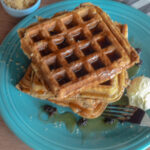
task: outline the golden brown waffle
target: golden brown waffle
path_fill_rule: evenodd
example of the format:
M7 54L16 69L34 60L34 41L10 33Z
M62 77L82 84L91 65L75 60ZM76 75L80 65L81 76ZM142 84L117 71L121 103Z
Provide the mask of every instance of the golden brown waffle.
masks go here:
M84 90L83 90L78 94L77 95L70 98L68 98L68 100L75 99L80 99L85 98L90 99L88 98L97 99L108 103L117 101L122 94L124 90L124 89L127 85L127 82L128 78L125 72L124 72L117 76L116 76L112 79L104 83L92 88L87 88ZM57 100L53 94L53 93L48 91L41 83L42 80L38 81L38 77L36 76L34 71L29 67L27 74L18 85L21 89L22 86L22 90L27 93L35 97L40 97L38 98L46 99ZM126 25L121 25L117 23L115 23L115 24L125 37L128 38L128 26ZM60 103L60 101L64 102L66 100L58 99ZM31 74L32 74L32 78L29 78ZM33 81L34 78L34 83ZM27 87L27 92L26 90ZM126 79L127 77L127 81Z
M62 102L66 100L79 100L84 98L85 99L93 99L97 100L97 99L101 101L109 103L117 101L119 99L119 95L121 96L128 84L128 75L126 71L122 71L122 73L121 73L113 78L114 79L108 80L108 81L91 88L87 88L83 90L78 94L74 96L67 98L62 99L56 98L52 92L45 87L43 83L42 85L40 84L44 82L42 81L44 80L40 80L41 83L39 84L37 85L40 85L41 89L42 89L47 91L48 94L47 97L52 100L58 100ZM32 70L34 73L35 78L39 79L39 77L35 76L38 74L34 72L33 69ZM33 66L32 63L31 66ZM44 87L44 89L43 89L43 85ZM33 91L31 93L33 94ZM34 83L33 81L32 83ZM36 88L35 86L34 88ZM37 94L36 92L35 94Z
M119 94L121 98L123 91L127 87L128 83L128 75L126 71L123 72L117 76L116 76L110 80L107 81L95 87L89 88L83 89L85 90L80 91L80 93L76 95L76 99L81 98L85 98L98 99L104 102L111 103L117 101L119 98ZM127 24L123 25L120 24L116 22L113 23L118 27L118 28L125 38L128 39L128 28Z
M42 22L25 29L20 30L21 44L22 48L29 58L31 58L34 65L34 70L38 72L39 77L43 79L44 83L51 89L55 97L62 98L72 95L74 95L87 87L90 87L94 85L97 85L112 78L117 74L121 73L123 69L130 67L137 62L139 62L139 58L136 52L130 45L127 40L123 37L119 30L113 24L110 18L99 8L91 4L87 3L80 5L82 6L70 12L64 14Z
M41 81L36 75L31 66L29 66L26 73L19 83L18 83L16 87L23 92L24 92L34 97L37 97L41 99L49 99L55 101L64 102L64 103L68 101L66 100L72 101L76 100L79 101L86 100L90 98L91 99L93 95L93 98L95 101L94 97L95 93L93 92L94 90L100 92L96 95L99 95L99 99L98 100L109 103L116 101L122 94L124 90L124 89L127 85L127 75L126 71L123 71L123 72L107 82L111 83L112 82L114 84L102 84L96 87L93 88L95 89L90 89L84 92L84 91L82 92L87 99L86 99L83 97L71 97L63 100L55 99L55 98L52 92L48 90L47 89ZM90 97L87 96L91 95L90 96Z
M85 118L95 118L99 116L104 110L107 105L106 100L108 103L108 98L110 103L111 102L118 100L122 95L125 86L123 86L125 83L125 79L127 74L124 72L121 74L115 77L109 81L110 85L108 85L108 81L106 87L104 84L97 86L97 89L102 92L103 90L103 93L99 94L99 98L106 101L105 102L101 102L101 100L89 99L78 97L78 99L74 98L70 98L63 101L55 100L52 98L53 94L45 88L44 84L42 84L41 79L40 81L31 67L32 66L29 66L25 75L22 80L21 80L17 86L17 88L23 92L27 93L35 97L37 97L41 99L48 99L52 102L62 106L69 107L76 113ZM128 37L128 29L127 25L121 25L117 23L115 23L126 38ZM116 93L111 91L114 91L115 89ZM106 94L107 92L107 96L106 98ZM89 94L91 92L90 90ZM104 96L105 94L105 98ZM111 100L110 98L111 96Z

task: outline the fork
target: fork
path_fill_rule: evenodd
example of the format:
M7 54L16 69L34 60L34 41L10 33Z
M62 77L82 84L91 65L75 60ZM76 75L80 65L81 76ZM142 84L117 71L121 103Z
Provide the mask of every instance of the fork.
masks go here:
M106 109L102 115L103 117L108 118L116 119L120 121L121 122L128 122L138 124L141 126L145 126L150 127L150 119L147 113L143 110L134 106L124 105L108 105Z

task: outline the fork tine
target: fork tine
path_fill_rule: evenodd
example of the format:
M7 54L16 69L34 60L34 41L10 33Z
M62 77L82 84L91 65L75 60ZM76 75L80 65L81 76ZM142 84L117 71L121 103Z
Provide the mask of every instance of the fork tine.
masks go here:
M137 109L137 107L126 105L108 105L106 109L106 110L119 111L130 113L134 113Z
M114 105L110 104L106 107L115 107L119 108L118 107L122 108L135 109L133 110L137 109L137 107L128 105Z
M130 119L130 117L122 117L124 116L120 117L111 115L111 116L106 114L102 114L103 117L116 119L122 121L124 121Z
M116 115L121 116L126 116L124 117L128 116L132 116L134 114L130 113L126 113L116 112L109 112L111 111L107 112L109 111L104 111L104 114Z
M111 111L121 111L129 113L132 113L136 110L132 109L134 110L129 109L117 108L106 108L106 110Z

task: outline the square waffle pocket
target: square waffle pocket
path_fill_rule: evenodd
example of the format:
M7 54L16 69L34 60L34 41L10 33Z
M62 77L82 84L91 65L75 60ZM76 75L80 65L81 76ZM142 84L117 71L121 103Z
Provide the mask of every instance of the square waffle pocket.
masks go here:
M106 81L112 78L116 75L122 72L122 70L130 67L136 63L139 62L139 58L136 52L130 45L128 41L123 36L113 23L106 13L105 13L99 8L89 3L85 3L78 8L70 12L64 14L44 21L36 24L24 29L20 29L19 33L21 40L21 46L24 52L32 61L33 67L39 78L41 78L44 82L45 86L51 90L55 97L62 99L76 94L85 89L87 86L90 87L97 85Z

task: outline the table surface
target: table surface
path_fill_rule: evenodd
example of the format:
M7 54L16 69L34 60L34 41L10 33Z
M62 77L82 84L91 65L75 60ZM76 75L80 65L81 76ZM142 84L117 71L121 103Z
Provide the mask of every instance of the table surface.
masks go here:
M11 150L31 150L31 148L30 148L26 145L11 132L4 122L0 116L0 150L10 150L11 147ZM9 31L21 20L23 19L21 18L14 18L10 16L5 12L0 3L0 20L1 24L0 27L0 43L1 45L2 41ZM40 7L42 7L48 4L51 4L62 0L43 0ZM150 150L149 148L148 150Z

